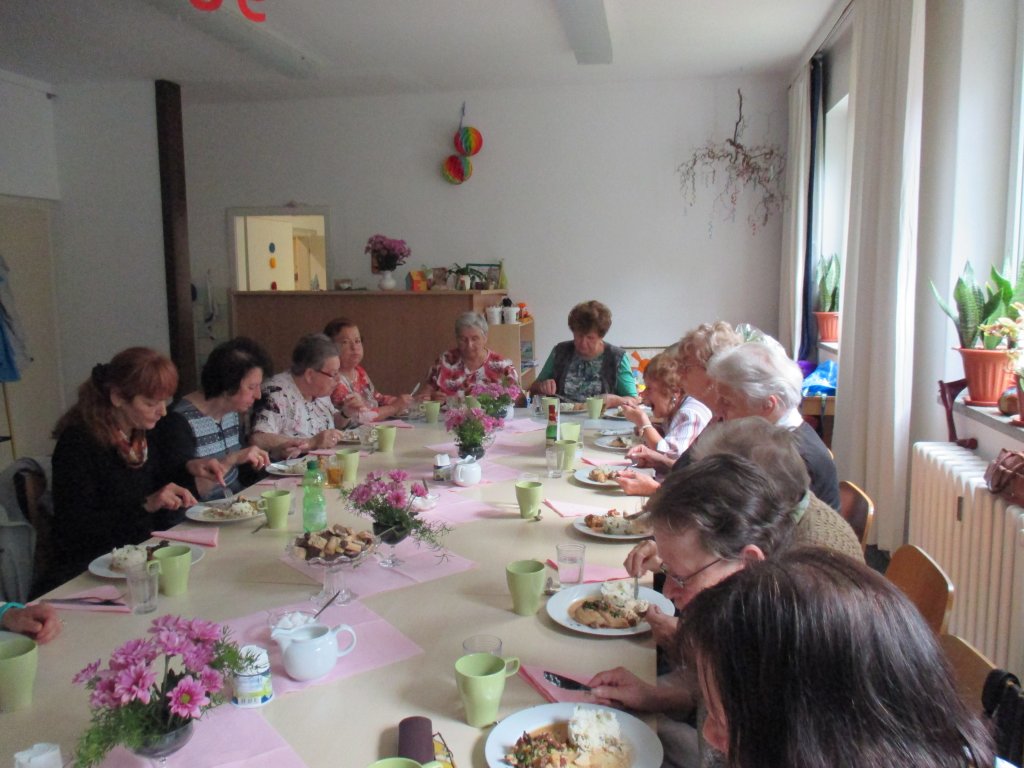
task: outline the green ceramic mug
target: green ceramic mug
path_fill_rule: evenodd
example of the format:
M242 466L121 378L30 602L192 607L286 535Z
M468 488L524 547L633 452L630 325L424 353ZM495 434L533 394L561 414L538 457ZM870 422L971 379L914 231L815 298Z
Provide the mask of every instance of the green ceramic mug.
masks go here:
M507 583L513 600L513 611L520 615L534 615L538 610L543 589L545 564L537 560L522 560L513 562L507 565L506 570Z
M604 398L600 396L586 398L586 403L588 419L596 419L600 417L604 407Z
M561 469L564 471L574 471L576 463L577 454L576 450L577 444L576 440L563 439L556 441L556 444L563 449L562 454L562 460Z
M291 506L291 492L287 490L272 489L262 493L261 498L257 505L259 509L265 513L267 520L267 528L272 529L284 529L287 524L287 519Z
M342 484L348 486L354 486L356 482L359 462L360 452L360 448L347 448L341 450L336 453L336 457L341 461L343 469L342 480Z
M153 556L160 564L160 589L166 596L175 596L187 593L190 568L192 563L192 556L190 547L186 545L172 545L154 551Z
M435 761L430 761L426 763L420 763L412 759L401 757L383 758L371 764L366 768L442 768L442 763Z
M397 430L395 425L377 426L378 442L378 451L385 453L391 453L394 447Z
M423 402L423 408L426 423L431 424L437 423L439 418L441 403L440 401L432 400Z
M540 507L542 495L542 483L537 481L518 481L515 485L517 500L521 517L525 519L531 519L537 517L540 513Z
M560 423L560 431L561 439L566 440L571 440L579 444L580 439L581 425L578 421L570 423L564 422Z
M504 658L487 653L473 653L461 657L454 663L458 689L465 710L467 724L476 727L485 727L496 721L506 678L517 673L521 664L517 657Z
M0 641L0 712L6 712L25 709L31 707L38 660L37 642L27 637L21 636L12 636Z

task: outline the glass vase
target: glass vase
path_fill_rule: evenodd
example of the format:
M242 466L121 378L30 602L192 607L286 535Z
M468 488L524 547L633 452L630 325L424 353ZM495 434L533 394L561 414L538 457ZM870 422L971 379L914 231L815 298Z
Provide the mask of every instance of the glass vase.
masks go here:
M165 765L167 757L182 749L189 741L193 734L193 721L189 719L187 723L173 730L155 736L142 746L131 750L134 754L148 758L158 765Z
M395 551L396 545L409 536L409 531L405 529L377 523L373 523L373 533L378 536L381 542L388 545L389 550L386 556L379 561L380 567L387 568L393 568L403 564L403 561L396 557Z

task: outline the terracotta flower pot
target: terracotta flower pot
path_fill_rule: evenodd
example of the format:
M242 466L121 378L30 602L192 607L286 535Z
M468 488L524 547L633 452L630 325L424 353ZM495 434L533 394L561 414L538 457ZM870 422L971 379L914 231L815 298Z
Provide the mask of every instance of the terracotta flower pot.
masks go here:
M838 312L814 312L817 324L819 341L826 342L837 342L839 335L838 328L839 320L839 316Z
M997 406L999 398L1004 390L1013 383L1013 377L1008 368L1008 354L1006 349L987 350L958 348L962 358L969 397L964 401L969 405L993 407Z

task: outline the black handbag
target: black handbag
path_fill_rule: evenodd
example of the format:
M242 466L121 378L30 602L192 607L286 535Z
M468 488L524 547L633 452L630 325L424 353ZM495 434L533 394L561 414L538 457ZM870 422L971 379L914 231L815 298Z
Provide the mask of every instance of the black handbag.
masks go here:
M1024 695L1018 678L1005 670L995 669L987 675L982 694L982 702L985 714L991 719L994 729L997 756L1014 764L1020 766L1024 757Z

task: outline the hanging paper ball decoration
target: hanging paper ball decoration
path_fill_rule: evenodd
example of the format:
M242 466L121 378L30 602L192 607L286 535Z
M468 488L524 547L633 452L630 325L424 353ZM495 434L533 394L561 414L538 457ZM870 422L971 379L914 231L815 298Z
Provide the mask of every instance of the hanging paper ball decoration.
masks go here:
M479 130L473 127L462 127L456 133L454 137L454 145L456 150L463 156L472 156L476 154L481 150L483 143L482 135Z
M452 184L460 184L469 179L473 172L472 162L468 158L457 155L450 155L444 162L442 168L442 174L447 181Z

